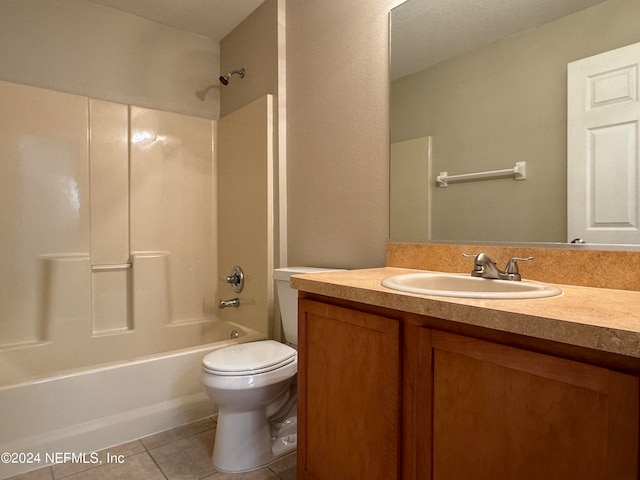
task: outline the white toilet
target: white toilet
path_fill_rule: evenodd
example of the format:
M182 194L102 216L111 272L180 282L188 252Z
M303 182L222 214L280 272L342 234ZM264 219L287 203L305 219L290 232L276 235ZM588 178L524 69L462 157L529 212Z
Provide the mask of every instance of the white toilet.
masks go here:
M212 462L217 469L224 472L242 472L258 468L268 464L296 449L297 433L296 389L297 355L295 348L272 340L264 340L222 348L206 355L203 360L200 379L208 396L219 406L218 418ZM285 341L296 348L297 342L297 292L288 283L292 274L325 271L330 269L307 267L291 267L274 270Z

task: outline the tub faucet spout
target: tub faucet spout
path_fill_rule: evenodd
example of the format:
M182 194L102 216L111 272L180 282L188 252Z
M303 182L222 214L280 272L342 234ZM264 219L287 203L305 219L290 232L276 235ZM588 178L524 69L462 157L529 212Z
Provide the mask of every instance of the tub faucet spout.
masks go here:
M240 302L239 298L232 298L234 299L226 300L221 300L218 305L218 309L223 309L229 307L234 307L236 308L240 306Z

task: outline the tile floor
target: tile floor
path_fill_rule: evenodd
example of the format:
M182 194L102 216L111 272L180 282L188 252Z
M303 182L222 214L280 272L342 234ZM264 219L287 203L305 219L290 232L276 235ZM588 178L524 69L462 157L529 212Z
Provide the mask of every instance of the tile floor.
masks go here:
M58 464L13 477L8 480L143 480L296 480L296 454L292 453L269 466L251 472L236 474L228 474L216 471L211 462L216 424L214 418L207 418L200 421L146 437L99 452L102 465L96 466L89 464ZM122 463L107 463L106 454L124 459Z

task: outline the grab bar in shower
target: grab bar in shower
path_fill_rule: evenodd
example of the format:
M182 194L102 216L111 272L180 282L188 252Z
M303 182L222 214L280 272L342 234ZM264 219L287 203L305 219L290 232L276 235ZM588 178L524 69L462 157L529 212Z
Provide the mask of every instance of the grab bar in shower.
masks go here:
M132 268L132 262L127 263L113 264L101 264L91 265L92 272L107 271L111 271L124 270Z
M516 162L513 168L464 174L453 175L449 175L448 172L440 172L436 179L437 183L439 187L447 187L449 182L457 182L490 179L501 178L513 176L515 180L526 180L526 162L522 162Z

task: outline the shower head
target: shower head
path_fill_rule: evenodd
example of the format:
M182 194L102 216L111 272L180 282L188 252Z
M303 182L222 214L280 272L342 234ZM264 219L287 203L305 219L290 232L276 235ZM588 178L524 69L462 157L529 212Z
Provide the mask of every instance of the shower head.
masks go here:
M246 69L242 68L238 70L233 70L225 75L219 77L219 81L224 85L228 85L230 77L235 74L241 75L240 76L240 78L244 78L245 72L245 70Z

